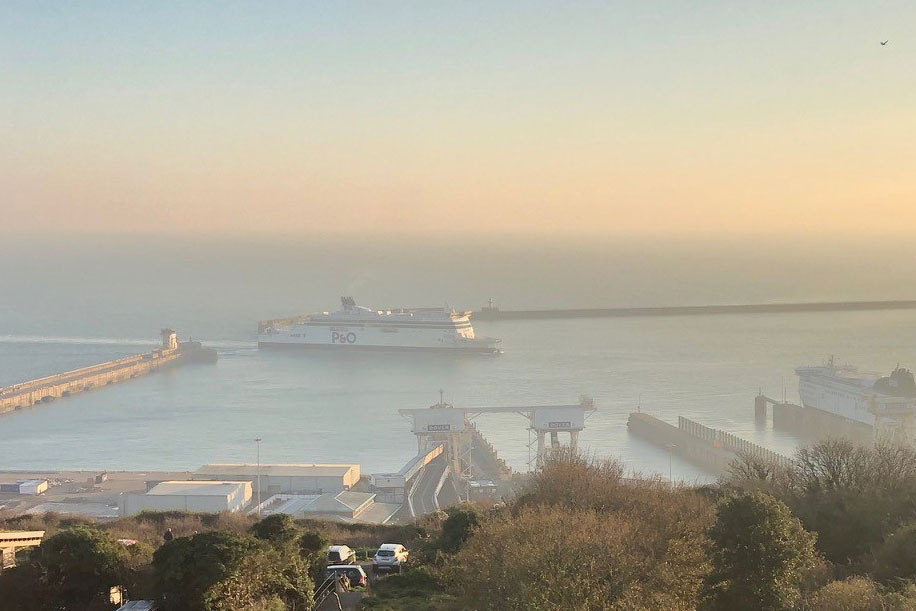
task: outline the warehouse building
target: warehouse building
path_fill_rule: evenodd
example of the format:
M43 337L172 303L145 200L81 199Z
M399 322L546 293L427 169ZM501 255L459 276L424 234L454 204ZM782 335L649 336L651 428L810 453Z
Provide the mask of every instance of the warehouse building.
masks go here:
M252 486L250 481L195 481L182 480L160 482L144 494L138 493L123 493L118 501L121 516L135 515L143 511L182 511L216 513L227 511L233 512L240 511L252 500Z
M261 479L261 494L263 498L276 494L313 494L336 493L349 490L360 480L360 466L356 464L261 464L260 468L255 464L209 464L197 470L191 477L195 480L226 480L249 481L256 484L259 470Z

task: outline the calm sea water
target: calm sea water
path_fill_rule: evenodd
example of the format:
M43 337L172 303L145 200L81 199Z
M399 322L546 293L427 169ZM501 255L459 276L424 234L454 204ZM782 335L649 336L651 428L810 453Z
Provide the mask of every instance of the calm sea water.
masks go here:
M459 307L476 307L492 294L509 306L524 307L741 302L801 299L912 298L903 277L914 270L886 268L879 283L856 267L843 284L844 270L828 257L777 271L751 259L677 254L677 249L646 256L638 248L542 249L526 257L514 250L455 253L449 278L449 245L405 254L401 249L328 252L329 246L210 245L145 245L113 259L123 242L93 248L87 245L23 245L0 253L0 283L9 288L0 304L0 384L11 383L145 350L155 344L159 326L169 325L219 348L219 363L179 368L0 417L0 469L194 469L207 462L254 461L256 436L263 438L262 460L282 462L359 462L365 472L396 470L415 453L416 441L398 410L435 404L442 388L448 401L460 406L517 405L576 401L583 392L594 397L599 409L588 421L579 443L594 455L618 458L634 470L668 474L668 453L627 434L626 415L638 408L674 423L680 414L789 453L797 440L753 424L753 398L760 388L772 396L798 397L793 367L833 355L884 372L898 363L916 365L913 335L916 312L866 312L537 321L476 322L477 333L504 338L505 354L497 357L263 352L254 345L256 319L335 306L336 293L352 293L369 305L426 305L447 299ZM513 468L526 470L529 458L527 423L518 415L485 415L477 420L479 427ZM674 458L674 476L692 481L705 475Z

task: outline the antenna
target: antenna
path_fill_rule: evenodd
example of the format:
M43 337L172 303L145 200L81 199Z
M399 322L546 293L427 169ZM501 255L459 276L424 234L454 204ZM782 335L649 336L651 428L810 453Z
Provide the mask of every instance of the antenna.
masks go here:
M440 388L439 392L440 394L440 406L443 405L444 405L444 393L443 389Z

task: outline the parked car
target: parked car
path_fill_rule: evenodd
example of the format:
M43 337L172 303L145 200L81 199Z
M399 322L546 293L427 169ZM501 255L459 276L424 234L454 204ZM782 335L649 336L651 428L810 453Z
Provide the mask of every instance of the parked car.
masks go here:
M376 572L389 571L400 573L403 566L407 563L408 557L408 551L403 545L386 543L380 546L374 557L374 568Z
M327 565L351 565L356 563L356 555L355 551L345 545L333 545L328 547L328 554Z
M332 565L327 567L327 577L330 578L335 574L348 577L350 588L360 587L364 587L368 585L368 577L361 566L352 564L346 564L342 565Z

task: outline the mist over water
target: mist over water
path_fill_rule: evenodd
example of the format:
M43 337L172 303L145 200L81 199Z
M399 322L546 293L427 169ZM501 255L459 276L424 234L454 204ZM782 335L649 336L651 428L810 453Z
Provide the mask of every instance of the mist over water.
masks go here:
M571 307L686 305L829 300L913 299L914 247L900 240L844 247L840 242L639 238L575 241L518 238L399 240L339 236L240 240L179 238L48 238L0 243L0 386L146 350L156 344L159 327L168 326L220 349L218 365L184 367L0 417L0 468L194 469L206 462L252 460L253 437L264 437L264 459L285 462L360 462L366 472L397 469L415 453L415 440L397 410L436 403L439 388L457 405L511 405L575 401L581 392L595 396L599 408L579 440L589 452L621 458L630 468L667 473L668 455L626 433L626 415L638 406L671 422L683 414L790 453L796 440L753 426L752 399L759 387L772 396L797 395L793 367L835 354L868 369L887 370L897 363L916 365L913 335L916 311L537 321L475 322L477 334L503 337L505 354L496 358L389 354L282 354L258 351L254 343L258 319L335 308L340 295L350 295L369 307L436 306L476 309L490 298L505 309ZM479 418L479 427L515 469L526 469L528 435L522 418L506 415ZM690 479L703 476L689 465L675 461L675 476Z

